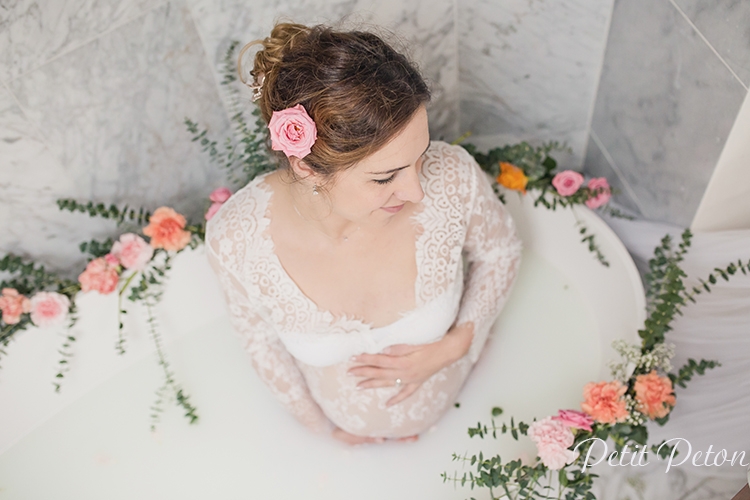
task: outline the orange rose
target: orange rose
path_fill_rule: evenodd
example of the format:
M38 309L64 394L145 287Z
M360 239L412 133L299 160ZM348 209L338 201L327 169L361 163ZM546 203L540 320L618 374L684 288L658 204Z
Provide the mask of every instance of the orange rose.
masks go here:
M517 190L525 194L526 192L525 188L528 182L528 178L521 169L507 162L500 162L501 172L496 179L497 183L510 189Z
M184 248L190 242L191 236L190 232L183 230L186 225L186 218L172 209L167 207L159 207L150 218L149 225L142 230L144 234L151 237L150 245L155 248L178 251Z
M623 421L628 417L628 413L625 400L622 397L628 388L620 382L616 380L612 382L607 382L589 383L584 386L584 401L581 405L582 410L599 422L607 424L612 424Z
M676 402L671 381L668 377L659 377L654 369L648 374L637 375L634 387L636 395L637 409L652 419L661 418L667 415Z

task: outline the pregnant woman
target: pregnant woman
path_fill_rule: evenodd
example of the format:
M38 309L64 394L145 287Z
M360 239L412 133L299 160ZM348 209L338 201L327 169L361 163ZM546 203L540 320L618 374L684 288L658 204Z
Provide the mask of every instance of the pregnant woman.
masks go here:
M519 269L521 246L511 218L474 159L460 147L429 140L427 112L430 91L414 66L377 36L366 32L338 32L326 27L278 23L255 56L252 86L280 165L278 170L260 175L232 196L207 224L207 254L224 290L234 328L242 338L256 371L280 402L308 427L351 444L415 439L451 407L485 344L490 329L507 299Z

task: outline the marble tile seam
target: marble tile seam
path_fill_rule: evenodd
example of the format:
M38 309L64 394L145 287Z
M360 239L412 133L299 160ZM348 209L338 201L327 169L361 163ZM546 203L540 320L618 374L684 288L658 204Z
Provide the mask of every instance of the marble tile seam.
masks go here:
M590 136L600 150L610 166L626 189L643 216L647 219L651 218L650 214L645 209L632 187L622 173L609 152L593 130L590 130Z
M586 125L586 130L592 131L592 127L595 108L602 77L606 56L610 30L614 13L614 1L612 1L609 11L604 33L605 33L604 42L602 46L601 58L599 62L596 79L596 84L593 92L591 98ZM588 138L585 146L588 147Z
M171 0L156 1L154 5L145 10L125 19L102 32L97 34L69 47L60 53L38 65L34 66L11 78L5 81L9 84L53 62L107 35L140 18L170 2Z
M750 87L743 81L703 34L682 9L678 5L675 0L668 0L672 5L681 15L695 32L728 70L746 91L750 91Z
M230 93L223 89L221 85L220 71L217 70L215 61L212 61L208 51L208 45L205 37L200 28L200 24L196 21L196 17L193 9L194 3L191 2L187 4L189 15L204 51L204 57L213 77L216 92L227 119L232 129L231 133L234 137L234 130L232 118L236 112L234 108L236 104ZM227 99L232 99L232 102L226 103Z

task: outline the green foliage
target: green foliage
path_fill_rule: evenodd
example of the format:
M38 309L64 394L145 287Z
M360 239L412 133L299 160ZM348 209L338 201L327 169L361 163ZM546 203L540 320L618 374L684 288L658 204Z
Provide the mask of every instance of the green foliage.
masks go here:
M32 295L37 292L50 289L68 295L71 300L73 296L78 290L78 284L70 280L60 278L57 274L46 270L43 266L37 266L35 263L26 261L21 257L11 254L6 254L0 261L0 272L6 272L12 275L17 275L0 282L0 289L5 288L14 288L21 294L28 296Z
M109 253L115 241L111 238L108 238L103 242L93 239L88 242L82 242L79 246L80 251L83 253L88 254L93 258L97 258L102 257Z
M115 220L118 226L122 224L126 221L132 221L140 225L147 225L151 214L142 207L137 210L127 205L119 209L114 203L108 207L101 203L95 204L90 201L86 203L80 203L73 199L58 199L57 203L60 210L67 210L71 212L76 212L87 213L91 217L98 217Z
M189 118L185 118L185 125L192 136L192 142L197 142L208 155L211 162L226 170L229 181L237 187L243 186L258 175L276 169L276 164L269 153L269 139L267 126L261 117L257 107L250 113L254 117L252 127L245 117L245 111L237 88L236 63L236 52L239 42L233 41L228 49L224 59L222 72L223 76L222 84L234 110L231 122L236 137L227 137L220 142L211 138L208 129L200 126Z
M534 148L525 141L518 144L495 148L485 153L479 152L474 144L461 144L476 160L483 170L496 179L500 172L500 162L507 162L521 169L528 178L526 189L535 192L534 208L541 204L549 210L554 210L558 207L568 207L582 204L588 199L599 194L601 189L593 190L583 186L573 195L562 197L551 184L557 167L557 161L549 154L555 151L569 151L569 149L557 142L550 142ZM610 266L596 243L594 234L589 233L581 221L577 219L577 225L580 226L581 242L587 244L588 248L605 267ZM505 203L504 194L496 180L493 184L493 189L500 200ZM615 209L607 208L610 214L617 217L632 218Z
M687 381L691 380L692 376L696 374L703 375L706 369L714 368L722 365L715 361L707 361L702 359L700 362L696 362L693 358L689 358L687 364L680 368L677 375L670 373L668 375L674 386L678 385L684 389Z

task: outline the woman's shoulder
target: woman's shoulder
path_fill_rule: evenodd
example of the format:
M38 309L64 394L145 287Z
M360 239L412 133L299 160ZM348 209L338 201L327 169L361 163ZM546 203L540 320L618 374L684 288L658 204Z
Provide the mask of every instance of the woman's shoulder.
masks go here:
M266 210L272 193L270 189L264 182L265 178L271 171L257 176L233 194L220 208L206 225L206 243L216 250L223 245L235 243L245 244L258 239L253 237L259 236L264 228Z
M432 141L424 160L421 173L426 194L433 197L444 196L449 196L453 202L461 202L468 203L476 191L482 171L473 156L465 149L458 145L454 145L441 141Z

